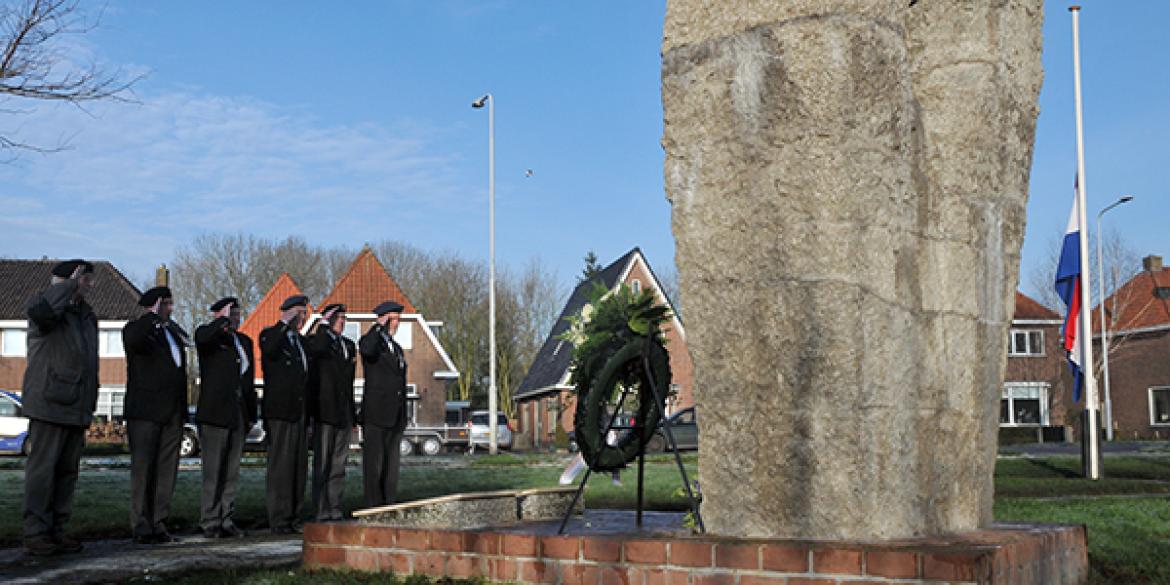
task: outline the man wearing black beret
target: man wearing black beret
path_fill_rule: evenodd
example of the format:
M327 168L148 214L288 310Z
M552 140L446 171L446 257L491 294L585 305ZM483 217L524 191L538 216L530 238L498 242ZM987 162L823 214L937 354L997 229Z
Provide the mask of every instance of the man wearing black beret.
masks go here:
M273 533L282 534L300 532L302 523L300 513L304 500L308 464L306 391L309 380L310 357L305 347L306 342L299 330L307 315L308 298L303 295L293 295L280 304L281 316L279 321L261 332L260 343L265 384L262 401L262 410L268 438L268 467L266 481L266 497L270 528Z
M140 544L168 543L175 541L166 528L178 466L178 455L187 405L186 348L192 345L187 333L170 319L173 308L173 298L169 288L159 286L146 291L138 303L148 309L143 316L125 325L122 334L127 362L127 380L124 407L131 457L130 494L130 522L134 540Z
M82 544L64 534L64 527L70 516L85 432L92 420L98 393L98 320L85 298L93 286L93 265L83 260L70 260L53 266L50 287L33 297L27 304L28 323L26 368L22 385L23 415L30 419L29 438L33 447L25 465L24 540L26 550L34 556L81 551Z
M400 446L407 421L407 393L406 382L407 366L402 348L392 337L399 326L403 305L389 300L375 307L376 323L358 342L363 364L365 381L361 413L363 428L363 459L364 503L367 508L391 504L395 502L399 471Z
M352 428L355 422L354 383L357 350L355 343L343 335L347 321L345 305L331 304L322 309L322 317L315 333L308 338L311 370L308 405L310 418L314 421L312 498L317 521L341 520L345 517L342 508L342 499L345 480L345 466Z
M243 445L248 431L256 419L256 399L254 387L255 365L252 339L237 331L241 318L241 309L236 298L226 297L210 306L214 320L196 329L195 338L199 358L201 383L198 407L196 415L200 428L203 479L202 483L200 527L207 538L242 537L245 533L233 523L234 505Z

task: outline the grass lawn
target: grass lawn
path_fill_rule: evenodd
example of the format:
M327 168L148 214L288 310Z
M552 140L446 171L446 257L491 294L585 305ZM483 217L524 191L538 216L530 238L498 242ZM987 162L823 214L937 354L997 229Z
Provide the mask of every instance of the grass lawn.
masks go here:
M1095 583L1170 584L1170 455L1154 457L1109 457L1104 460L1105 479L1094 483L1079 478L1079 459L1068 457L1035 459L1002 459L997 463L995 517L1001 521L1080 524L1089 526L1090 559ZM413 463L403 467L400 488L401 499L410 500L461 492L555 486L567 456L538 455L522 456L504 453L496 456L478 455L454 465L437 462ZM70 532L83 538L128 537L128 467L84 470L79 481ZM647 509L687 510L687 500L677 493L680 483L672 456L649 456L646 471ZM23 470L0 465L0 546L16 546L20 540ZM236 519L245 530L265 528L264 485L265 467L254 465L242 468ZM636 468L623 472L623 486L612 486L609 474L594 474L586 494L589 508L634 508L635 500ZM197 524L200 471L181 470L173 505L172 522L174 530L193 529ZM231 582L255 583L308 583L308 577L298 571L266 571L229 576ZM404 583L389 576L373 577L342 573L313 576L313 582L340 583ZM347 468L346 509L360 508L361 484L360 465ZM190 583L226 582L224 574L190 576ZM697 477L695 454L683 457L692 480ZM425 585L429 580L406 580L406 585Z

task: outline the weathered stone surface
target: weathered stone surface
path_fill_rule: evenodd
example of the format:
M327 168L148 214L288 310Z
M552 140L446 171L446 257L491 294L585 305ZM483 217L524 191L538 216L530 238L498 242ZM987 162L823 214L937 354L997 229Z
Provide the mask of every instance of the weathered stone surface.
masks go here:
M353 515L360 523L417 528L469 528L505 525L523 521L537 521L563 518L573 504L576 488L563 487L454 494L446 496L354 511ZM580 514L584 509L584 497L577 500L573 513Z
M663 46L665 180L672 207L683 306L702 417L700 462L706 526L715 533L742 536L869 539L926 536L978 528L992 521L992 477L1006 333L1016 286L1040 80L1042 0L955 1L857 0L669 0Z

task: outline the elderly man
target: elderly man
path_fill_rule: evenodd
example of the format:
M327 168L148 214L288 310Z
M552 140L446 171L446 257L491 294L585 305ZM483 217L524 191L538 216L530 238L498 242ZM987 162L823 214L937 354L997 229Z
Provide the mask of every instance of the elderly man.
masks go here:
M70 515L85 432L92 420L98 393L98 364L97 318L85 298L93 286L93 265L83 260L71 260L54 265L49 288L30 299L28 305L27 364L22 386L23 414L30 419L29 436L33 446L25 466L24 533L26 551L35 556L80 551L83 545L63 533Z
M323 309L320 323L308 342L312 370L309 403L310 416L314 421L314 442L312 496L317 521L343 520L344 516L342 508L342 498L345 480L345 464L348 452L352 427L355 421L354 382L357 350L355 343L343 335L347 319L345 305L331 304Z
M364 502L367 508L395 503L399 470L400 445L407 421L407 397L406 380L407 366L402 348L392 337L399 325L403 306L393 301L387 301L377 306L374 311L378 322L358 341L364 369L365 384L361 413L364 438L363 450Z
M168 532L165 523L168 518L178 466L178 455L187 405L186 347L193 345L186 332L170 319L173 307L172 293L168 287L156 287L144 292L138 304L147 308L146 314L124 326L122 333L127 362L127 380L124 407L131 457L130 502L130 521L134 541L140 544L168 543L175 540Z
M202 446L202 468L203 472L200 527L207 538L242 537L245 533L233 523L234 505L243 445L248 431L256 419L256 399L254 387L254 372L253 341L238 331L241 317L239 302L235 297L225 297L210 306L214 320L196 329L195 338L200 365L201 385L197 414Z
M279 322L261 331L260 342L265 382L262 403L262 410L269 439L266 496L270 530L277 534L300 533L302 524L300 515L304 500L308 462L306 392L309 380L310 359L303 336L299 332L308 312L308 298L303 295L294 295L283 302L279 308L282 312Z

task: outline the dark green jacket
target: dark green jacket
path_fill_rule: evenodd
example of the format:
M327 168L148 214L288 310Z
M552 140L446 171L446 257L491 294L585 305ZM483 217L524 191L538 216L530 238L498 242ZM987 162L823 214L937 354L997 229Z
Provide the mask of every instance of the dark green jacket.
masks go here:
M78 285L73 279L52 286L31 299L26 308L29 317L27 363L22 390L23 413L28 418L67 426L88 427L92 420L98 394L98 323L92 308L83 300L76 303L70 302Z

